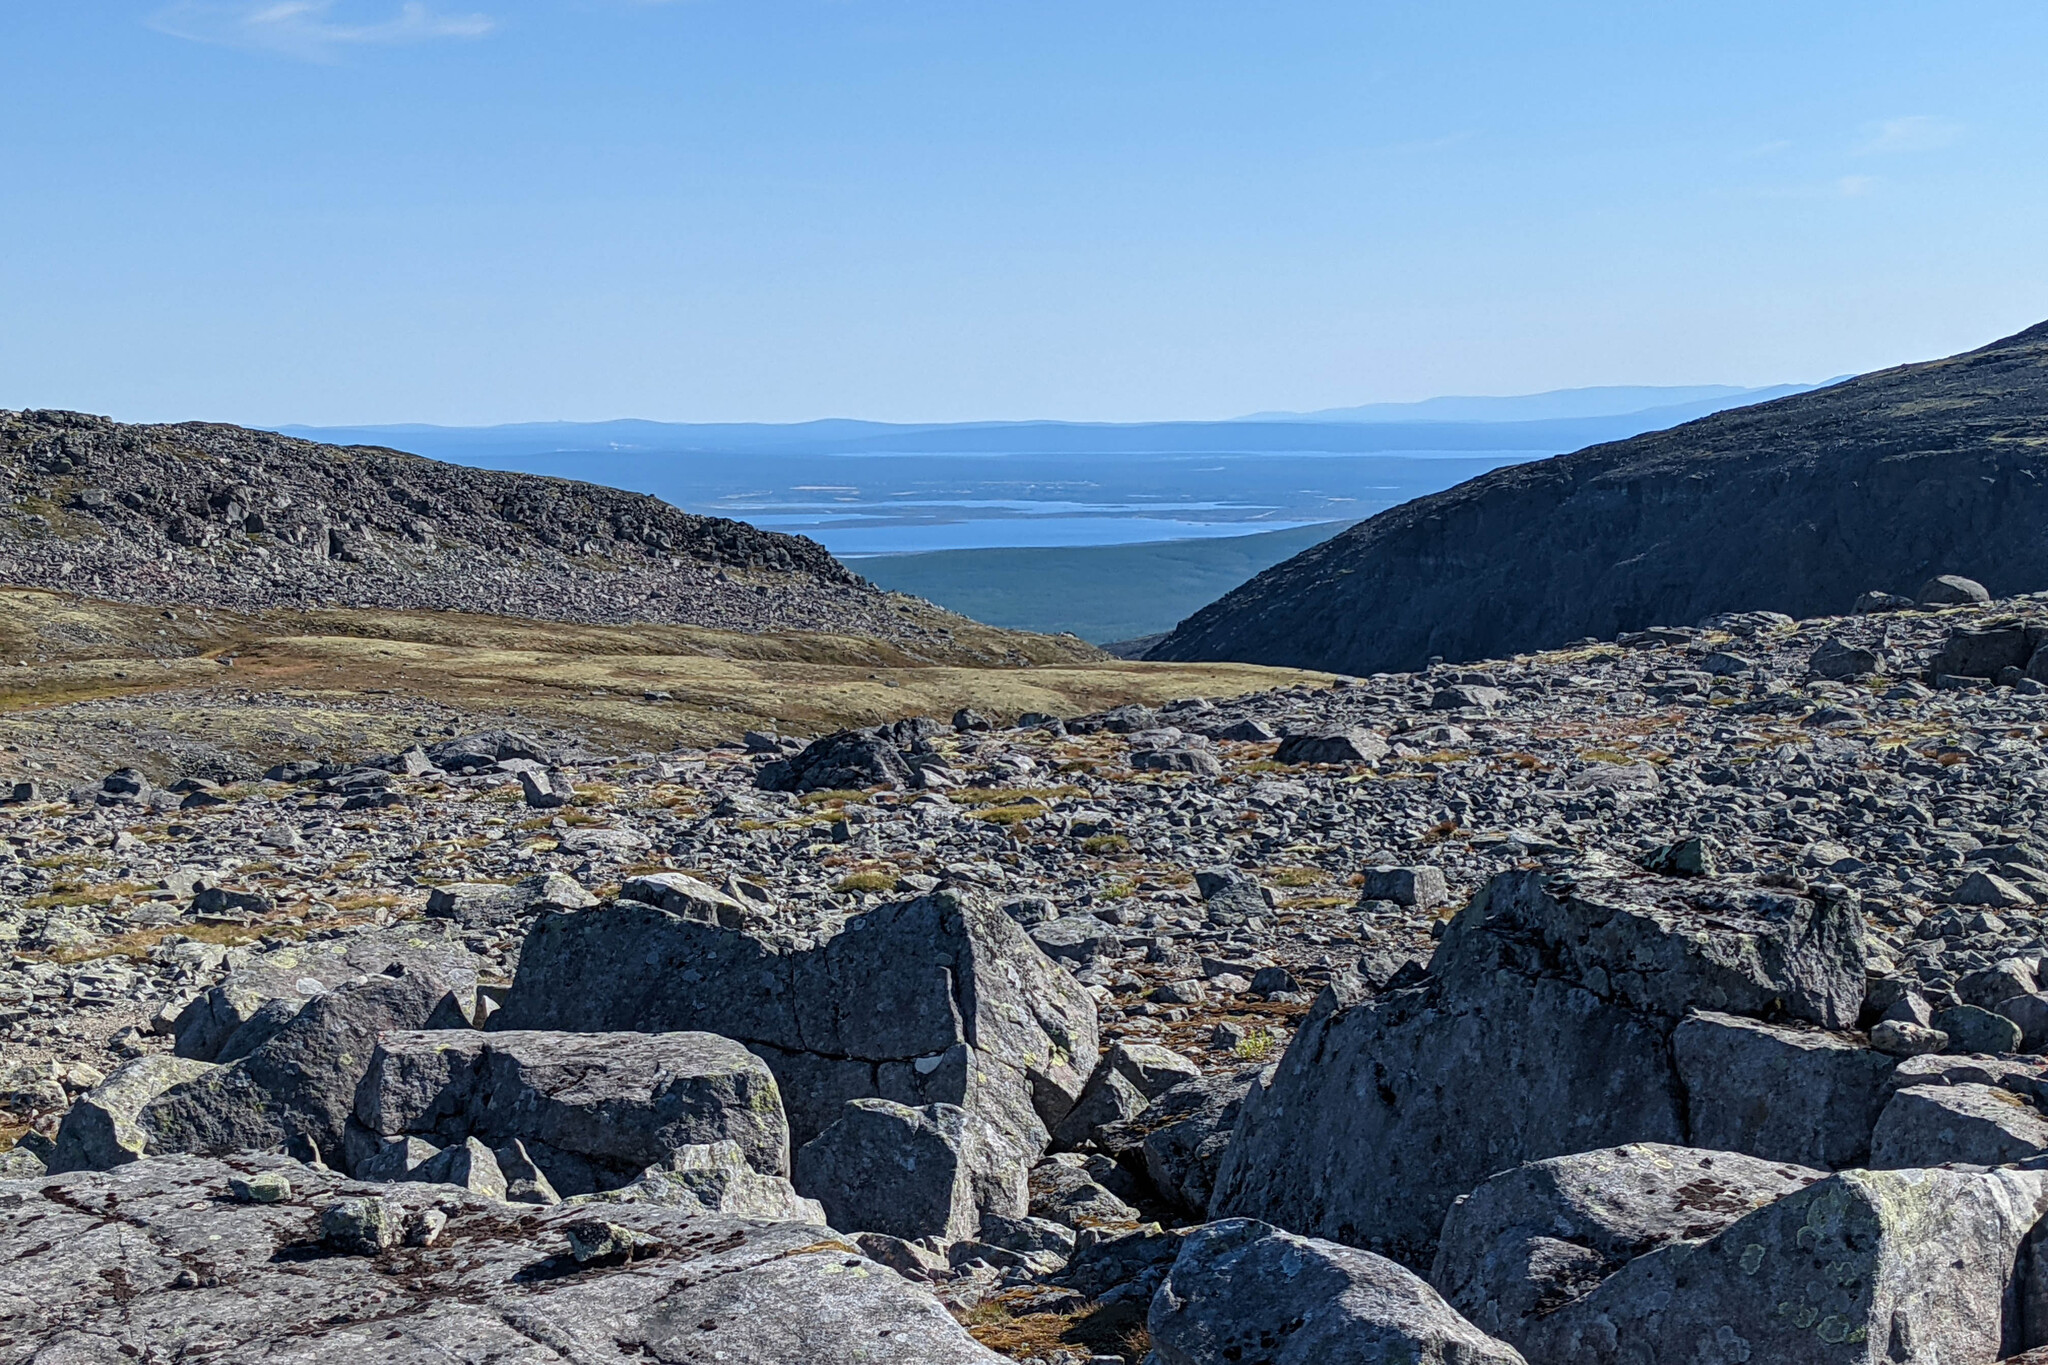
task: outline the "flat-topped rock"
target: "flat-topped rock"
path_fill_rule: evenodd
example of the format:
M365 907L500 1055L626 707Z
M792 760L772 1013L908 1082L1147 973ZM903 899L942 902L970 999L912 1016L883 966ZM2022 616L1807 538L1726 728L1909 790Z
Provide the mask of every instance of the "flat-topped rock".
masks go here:
M367 1185L278 1157L216 1160L172 1156L96 1172L0 1185L0 1362L199 1360L300 1362L304 1365L443 1365L452 1360L538 1365L569 1361L799 1361L821 1365L997 1365L1001 1358L975 1343L929 1294L813 1223L748 1221L638 1202L528 1209L432 1184ZM266 1173L284 1173L289 1194L266 1202L242 1202L230 1184Z
M479 1137L495 1149L519 1139L555 1189L566 1196L619 1187L693 1146L733 1142L757 1172L782 1177L789 1173L788 1133L775 1080L764 1062L731 1039L705 1033L586 1033L428 1030L384 1032L354 1098L354 1119L366 1133L383 1140L416 1136L441 1147Z
M1498 1174L1455 1203L1445 1221L1429 1280L1475 1327L1513 1343L1524 1341L1531 1323L1582 1297L1632 1259L1673 1242L1703 1240L1750 1213L1824 1178L1822 1171L1726 1152L1644 1143L1547 1159Z
M856 915L823 942L795 941L764 929L726 927L632 900L539 921L527 937L516 980L491 1028L584 1031L712 1032L742 1042L767 1061L780 1085L794 1144L801 1146L836 1121L845 1100L873 1096L912 1106L953 1103L980 1115L1036 1153L1079 1096L1098 1052L1095 1002L1073 978L1053 965L1007 914L978 896L942 891Z

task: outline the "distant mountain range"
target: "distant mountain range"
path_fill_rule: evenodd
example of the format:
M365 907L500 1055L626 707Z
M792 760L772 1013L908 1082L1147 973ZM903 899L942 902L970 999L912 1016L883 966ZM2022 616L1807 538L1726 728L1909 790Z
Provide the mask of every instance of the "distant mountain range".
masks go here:
M1356 673L1417 668L1436 655L1452 661L1498 657L1655 624L1690 625L1715 612L1769 608L1802 617L1841 612L1866 589L1911 593L1935 573L1963 573L2002 595L2048 588L2048 322L1970 353L1891 369L1553 459L1505 467L1383 512L1269 570L1181 623L1147 658L1252 662Z
M1527 395L1498 397L1439 397L1415 402L1375 404L1304 412L1262 412L1236 420L1251 422L1285 421L1382 423L1389 422L1522 422L1638 415L1667 426L1729 408L1763 402L1840 382L1846 375L1816 385L1782 385L1754 388L1719 385L1677 386L1606 386L1556 390Z
M391 446L458 462L466 455L502 458L587 450L677 454L1000 454L1301 452L1368 453L1389 451L1554 450L1632 435L1732 407L1808 390L1812 386L1786 385L1758 390L1719 386L1590 388L1503 398L1441 398L1406 404L1382 404L1312 413L1272 413L1225 421L1101 423L1052 420L903 424L832 418L795 424L673 423L626 419L587 423L551 422L465 428L416 424L345 427L284 426L280 433L330 444Z

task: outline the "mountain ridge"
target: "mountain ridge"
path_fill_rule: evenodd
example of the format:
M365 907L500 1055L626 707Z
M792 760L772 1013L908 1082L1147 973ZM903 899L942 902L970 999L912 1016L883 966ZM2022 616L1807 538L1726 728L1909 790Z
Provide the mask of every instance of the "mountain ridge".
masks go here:
M1815 384L1783 384L1767 386L1697 385L1647 386L1591 386L1503 396L1449 395L1408 402L1384 402L1297 412L1271 411L1249 414L1238 421L1288 421L1378 423L1389 421L1487 422L1568 419L1681 413L1700 417L1731 406L1747 405L1828 386L1850 376L1843 375Z
M1910 592L1932 573L1963 572L2003 594L2048 584L2048 322L1960 355L1892 367L1821 389L1715 414L1674 428L1502 469L1380 514L1262 574L1186 619L1147 657L1159 660L1225 659L1362 673L1417 666L1429 659L1494 657L1655 624L1688 624L1715 612L1769 608L1804 617L1840 609L1867 588Z
M347 606L444 610L606 624L646 621L753 632L794 629L906 637L945 632L953 617L877 590L809 539L681 511L651 496L576 481L454 465L383 447L334 447L223 424L127 425L74 412L0 412L0 474L14 493L14 506L0 510L0 582L71 590L115 600L236 608Z

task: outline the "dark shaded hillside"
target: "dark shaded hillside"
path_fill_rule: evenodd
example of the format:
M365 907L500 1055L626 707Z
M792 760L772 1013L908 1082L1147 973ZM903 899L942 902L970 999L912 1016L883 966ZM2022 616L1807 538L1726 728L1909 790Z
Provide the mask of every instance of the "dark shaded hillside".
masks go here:
M1456 660L1503 655L1654 624L1684 624L1726 609L1776 609L1800 616L1842 611L1868 588L1910 592L1934 572L1965 573L2001 595L2048 587L2048 323L1966 354L1865 375L1836 385L1544 461L1504 468L1380 514L1268 571L1190 617L1147 656L1159 660L1232 660L1356 673L1415 668L1434 655Z
M70 412L0 412L0 473L11 499L0 510L0 582L73 589L108 599L234 607L337 605L468 611L585 622L666 622L742 630L823 629L869 634L922 634L924 610L891 598L854 575L815 542L730 520L691 515L652 497L582 482L460 467L383 448L330 446L220 424L130 425Z

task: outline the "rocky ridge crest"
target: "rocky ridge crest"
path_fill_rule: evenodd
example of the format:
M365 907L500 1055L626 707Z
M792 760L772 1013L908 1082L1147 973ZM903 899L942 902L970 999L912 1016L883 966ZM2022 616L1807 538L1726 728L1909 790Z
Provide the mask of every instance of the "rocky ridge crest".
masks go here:
M597 623L659 622L748 631L802 629L888 636L920 632L880 593L807 538L763 531L738 521L688 514L646 495L536 475L466 468L384 448L330 446L223 424L132 425L65 411L0 412L0 475L12 493L12 507L0 507L0 581L73 590L115 600L242 609L336 605L468 612Z
M1836 610L1871 586L1907 593L1935 573L1962 572L2007 596L2048 585L2048 322L1965 354L1875 372L1827 388L1714 415L1670 429L1503 469L1382 513L1264 573L1188 618L1145 657L1170 661L1229 660L1361 674L1488 658L1723 612L1768 608L1802 618Z

